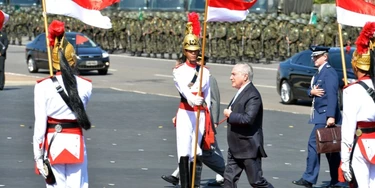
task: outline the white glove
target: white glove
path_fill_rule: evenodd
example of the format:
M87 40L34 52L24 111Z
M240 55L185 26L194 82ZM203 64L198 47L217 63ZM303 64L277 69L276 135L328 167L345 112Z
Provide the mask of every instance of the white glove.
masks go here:
M343 170L344 177L347 182L351 182L352 178L352 175L350 171L349 164L349 160L348 160L344 162L343 162L341 166L342 172Z
M48 174L47 172L48 172L47 168L46 170L43 162L43 159L41 158L39 159L37 159L36 162L36 166L40 173L44 178L46 178Z
M189 105L194 106L198 106L202 105L204 100L203 97L197 96L193 96L195 97L191 98L191 100L188 100Z

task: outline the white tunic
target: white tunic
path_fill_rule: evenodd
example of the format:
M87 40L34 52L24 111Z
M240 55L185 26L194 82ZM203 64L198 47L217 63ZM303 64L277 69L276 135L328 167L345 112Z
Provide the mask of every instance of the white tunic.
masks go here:
M353 84L343 90L343 112L342 133L342 149L341 156L343 160L348 159L350 154L347 150L349 149L345 146L348 146L351 148L353 143L357 126L357 122L375 122L375 104L373 100L362 86L358 84ZM352 165L358 184L360 188L365 187L375 187L375 165L368 160L373 160L375 153L375 137L371 138L363 138L363 135L358 142L354 150L353 156ZM374 88L371 80L369 79L361 80L366 83L370 88ZM363 148L363 151L360 149Z
M41 81L35 85L34 94L34 107L35 119L33 141L34 154L37 155L41 145L45 142L45 137L47 129L47 118L50 117L56 119L73 120L77 119L73 113L66 104L57 91L51 79L48 78ZM72 154L77 157L82 157L78 155L80 155L81 145L79 141L81 136L74 134L67 134L61 133L56 136L51 147L50 153L53 159L57 157L64 149L68 151ZM91 95L92 87L92 83L80 77L76 77L77 79L78 92L83 103L85 107L89 100ZM61 75L57 75L56 77L62 87L65 89L62 79ZM48 140L52 137L53 133L48 133Z
M195 132L196 122L196 115L197 115L195 111L188 110L180 107L178 110L176 117L177 146L178 160L179 160L181 156L189 156L192 162L194 155ZM200 77L200 73L199 73L195 83L190 87L188 86L196 72L195 66L187 62L177 67L173 71L173 73L176 89L188 100L198 93L199 87ZM207 105L207 107L209 110L211 101L210 96L209 75L210 75L208 68L203 68L202 89L203 98ZM200 113L199 124L198 140L197 151L196 155L201 155L202 151L201 146L201 141L205 126L205 113L202 109Z

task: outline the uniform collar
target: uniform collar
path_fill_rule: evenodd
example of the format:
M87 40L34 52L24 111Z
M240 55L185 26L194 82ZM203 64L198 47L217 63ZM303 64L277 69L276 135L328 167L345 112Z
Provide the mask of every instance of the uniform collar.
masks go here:
M329 62L326 62L318 68L318 72L320 72L324 66L327 66L325 65Z
M193 64L191 63L187 60L185 64L189 66L190 67L194 68L198 65L197 64Z

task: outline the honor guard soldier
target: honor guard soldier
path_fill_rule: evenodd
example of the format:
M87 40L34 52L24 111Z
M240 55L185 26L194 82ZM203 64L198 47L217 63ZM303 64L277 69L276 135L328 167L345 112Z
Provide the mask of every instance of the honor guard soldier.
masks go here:
M186 57L186 62L175 67L173 73L175 85L181 96L181 101L176 116L177 149L180 174L180 178L181 188L190 188L190 174L193 170L194 150L197 146L196 154L198 156L202 155L201 143L203 133L207 134L207 128L213 127L211 126L209 110L211 101L210 97L209 70L206 68L201 69L197 62L197 58L200 51L199 38L198 39L200 29L198 16L194 13L189 13L189 21L187 25L186 35L183 41L183 52ZM200 113L198 130L196 130L197 109L200 108ZM195 187L199 187L200 183L200 176L195 176ZM198 138L197 145L195 145L195 131L198 131ZM198 95L200 85L201 83L201 95ZM203 77L201 78L200 71L203 71ZM196 163L201 163L197 157ZM209 136L214 136L214 132ZM189 161L190 163L190 171L189 168Z
M352 183L353 187L366 188L371 187L375 187L375 159L374 155L375 151L375 96L374 92L375 76L375 40L374 36L375 32L375 22L368 22L363 28L356 42L356 50L353 54L352 62L352 66L354 73L358 79L358 81L347 86L343 91L343 121L342 126L341 159L342 163L341 167L344 176L347 181Z
M306 187L312 187L312 185L317 183L320 167L320 155L317 151L316 136L316 130L320 128L329 127L341 124L341 114L338 103L339 79L336 70L328 63L328 55L329 47L313 46L309 49L313 52L311 56L315 66L318 70L311 80L311 84L307 94L313 99L309 124L315 124L311 132L308 142L308 151L306 171L303 174L301 179L291 182L295 184ZM331 179L328 187L340 187L344 186L338 181L338 171L340 163L340 152L325 154L329 164L330 174Z
M34 102L35 120L33 142L34 159L36 163L36 172L46 178L46 187L76 187L85 188L89 187L88 183L87 160L86 148L82 129L86 130L90 129L91 124L86 113L85 108L91 96L92 86L91 81L75 75L74 67L76 62L76 56L74 48L65 37L64 23L56 20L53 20L48 28L49 34L49 43L52 50L52 65L56 71L56 76L52 76L44 79L38 80L34 92Z

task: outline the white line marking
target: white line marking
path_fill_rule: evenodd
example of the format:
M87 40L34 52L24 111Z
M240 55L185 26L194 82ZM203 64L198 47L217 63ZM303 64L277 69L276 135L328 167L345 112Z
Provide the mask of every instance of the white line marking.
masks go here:
M155 61L171 62L175 62L177 60L162 59L154 58L140 57L136 57L125 54L110 54L110 56L117 57L123 57L135 59L139 59ZM273 68L263 67L252 66L254 70L255 69L262 70L277 71L277 68ZM233 67L233 65L223 64L211 63L207 63L208 67L211 66L216 66L229 67Z
M260 87L267 88L276 89L276 86L263 85L259 85L255 84L256 87Z
M107 69L112 72L116 72L118 70L116 69Z
M180 96L171 95L165 94L155 93L139 92L141 91L128 90L112 87L109 88L117 91L127 92L138 93L152 95L156 95L164 97L176 98L180 98ZM264 110L272 111L283 112L295 114L307 115L306 114L299 112L290 111L277 109L264 108ZM229 103L220 102L220 104L225 105L229 105Z
M154 75L154 76L161 77L173 78L173 76L171 75L155 74Z
M23 74L9 72L5 72L5 74L16 76L30 77L37 78L43 78L39 76L35 76Z
M128 54L110 54L110 57L124 57L134 59L139 59L155 61L171 62L175 62L176 60L165 59L155 58L139 57L131 56ZM253 66L252 64L253 69L263 70L276 71L277 71L277 68L273 68L263 67ZM233 67L233 65L223 64L211 63L207 63L208 66L216 66L229 67ZM25 46L10 45L13 47L21 48L25 48Z

